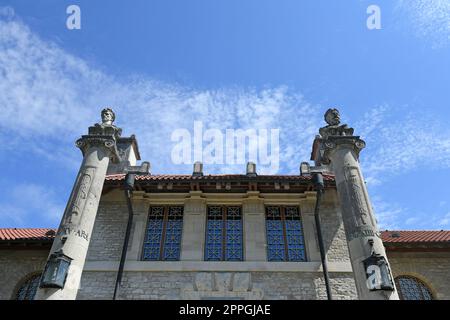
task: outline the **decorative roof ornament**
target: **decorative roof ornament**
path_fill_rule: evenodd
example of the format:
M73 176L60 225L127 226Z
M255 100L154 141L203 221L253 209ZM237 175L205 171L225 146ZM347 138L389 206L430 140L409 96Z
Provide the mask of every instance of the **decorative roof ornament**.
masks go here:
M339 111L335 108L329 108L324 115L324 120L328 125L324 127L319 129L320 134L323 139L327 139L330 136L353 136L354 129L349 127L345 124L341 124Z

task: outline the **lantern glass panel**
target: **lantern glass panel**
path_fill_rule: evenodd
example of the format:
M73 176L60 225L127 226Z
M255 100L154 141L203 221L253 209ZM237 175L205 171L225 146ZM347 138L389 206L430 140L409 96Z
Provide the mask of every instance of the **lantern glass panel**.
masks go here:
M70 263L70 260L69 260L63 256L55 257L50 259L44 273L43 278L41 283L41 287L52 287L63 288L64 286Z

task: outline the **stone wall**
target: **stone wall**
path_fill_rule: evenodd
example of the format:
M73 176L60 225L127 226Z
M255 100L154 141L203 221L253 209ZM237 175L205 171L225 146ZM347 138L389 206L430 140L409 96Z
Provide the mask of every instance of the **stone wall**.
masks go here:
M341 214L340 209L336 208L336 206L329 204L320 209L321 224L324 242L324 246L327 254L328 261L350 261L346 237Z
M249 195L235 195L234 201L241 201L243 207L244 223L244 248L246 258L244 262L221 262L211 263L203 261L205 212L208 202L219 203L221 198L226 196L203 195L199 192L192 192L186 195L153 195L147 200L141 198L133 202L134 214L129 248L119 299L197 299L220 298L257 299L326 299L326 292L320 265L320 258L313 213L314 199L302 198L297 195L260 195L257 191ZM120 193L114 191L102 198L94 227L86 264L77 299L108 299L112 298L128 215L125 200ZM307 249L308 262L268 262L266 252L264 207L266 203L273 204L300 205ZM164 205L172 202L185 207L185 219L183 227L181 262L144 262L140 260L149 206L153 204L158 205L160 200ZM321 210L322 229L329 262L332 289L335 299L356 299L356 292L347 247L344 229L335 191L331 190L325 196Z
M122 285L119 292L119 299L237 299L264 299L287 300L326 299L326 293L321 273L313 272L309 273L287 272L125 272ZM112 299L116 272L84 272L81 287L76 299ZM332 291L335 299L357 299L352 273L331 273L331 279Z
M121 255L123 245L123 241L126 229L128 214L127 208L125 202L112 202L102 203L101 201L99 207L90 242L87 256L87 260L94 260L111 261L119 260Z
M434 252L399 252L386 250L388 257L394 276L406 275L415 277L421 280L430 288L434 298L440 300L444 299L449 300L450 298L450 252L444 252L440 251Z
M320 257L313 213L314 203L313 193L301 198L297 195L259 195L256 191L249 197L239 195L243 208L244 220L245 262L203 262L205 213L208 200L199 191L186 195L153 195L148 199L142 197L133 201L134 215L128 252L119 299L209 299L213 298L252 299L326 299L326 293L320 265ZM115 190L102 196L93 231L77 299L112 299L125 232L128 214L123 192ZM301 209L308 262L268 262L266 257L264 206L274 204L299 205ZM332 289L334 299L357 299L356 292L338 199L335 190L326 192L321 210L321 222L329 266ZM185 219L183 228L181 261L140 261L149 205L180 203L185 206ZM450 252L397 252L388 250L388 256L394 275L410 275L418 278L428 285L436 299L450 299ZM23 281L33 274L42 272L49 250L33 248L32 250L18 250L6 249L0 250L0 299L10 299ZM216 195L216 203L223 201Z
M29 277L35 274L41 274L45 265L49 250L37 249L28 250L22 249L17 250L9 249L2 249L0 252L0 300L14 299L19 286Z

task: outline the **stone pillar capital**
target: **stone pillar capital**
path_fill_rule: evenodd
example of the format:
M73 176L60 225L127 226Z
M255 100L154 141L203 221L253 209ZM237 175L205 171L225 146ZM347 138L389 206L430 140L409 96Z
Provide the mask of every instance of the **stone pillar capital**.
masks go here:
M76 145L82 152L83 156L85 156L87 152L91 148L101 148L105 150L111 158L114 163L120 162L120 157L115 137L113 136L100 136L84 135L76 141Z
M83 156L85 156L88 150L93 147L97 148L101 148L105 150L114 163L119 162L120 160L120 155L117 146L117 140L121 137L122 129L117 127L113 125L111 121L105 121L103 118L103 110L102 112L102 124L98 123L88 128L88 134L83 136L79 139L75 143L78 148L82 151Z
M346 149L353 152L357 158L359 158L359 154L362 149L366 147L365 141L358 136L327 136L325 139L321 138L316 138L321 140L319 150L321 163L325 164L329 164L331 159L330 158L334 152L338 150L342 150Z

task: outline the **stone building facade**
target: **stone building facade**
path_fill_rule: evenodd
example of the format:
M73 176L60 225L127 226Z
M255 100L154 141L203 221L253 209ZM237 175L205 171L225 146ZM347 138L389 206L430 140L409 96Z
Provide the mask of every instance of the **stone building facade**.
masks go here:
M308 262L267 262L263 249L261 260L254 254L250 261L234 262L217 262L203 261L203 252L193 250L187 251L191 257L197 254L199 259L188 260L186 254L182 254L184 260L176 261L141 261L141 253L146 225L145 220L145 205L141 212L135 210L136 217L128 252L124 275L118 297L122 299L326 299L325 289L316 243L307 245ZM450 231L383 231L382 236L394 276L398 285L398 280L404 278L424 286L428 289L433 299L450 299ZM117 190L110 193L102 203L89 251L89 257L82 277L82 281L77 299L111 299L117 274L118 262L125 233L126 216L123 203L114 201L114 192L120 199L121 193ZM0 299L32 298L23 294L19 296L21 289L42 273L54 235L54 229L0 229ZM331 281L334 299L357 299L346 248L344 235L340 225L335 222L336 216L330 215L329 220L324 219L323 223L330 226L325 234L326 240L335 239L335 243L328 246ZM188 227L184 224L185 231L205 227L194 224ZM308 234L307 216L304 227L306 239ZM187 243L183 243L183 248L188 248ZM315 232L313 227L312 232L314 241ZM142 214L144 218L137 218Z
M149 173L149 163L136 164L141 160L136 137L121 137L122 130L114 125L115 115L110 108L102 110L102 123L95 124L75 143L82 151L84 158L58 230L34 230L0 229L0 298L41 299L324 299L331 293L333 299L398 299L392 276L396 278L401 297L423 299L449 299L448 274L450 238L448 232L423 239L403 234L396 236L388 234L383 247L357 157L366 144L346 125L342 125L337 109L329 109L325 115L327 124L313 142L312 158L314 166L304 162L298 175L258 175L254 163L248 163L246 174L204 175L202 163L195 163L193 173L186 175L156 175ZM369 282L382 269L385 277ZM391 250L393 261L389 264L385 249ZM44 268L44 277L38 279ZM413 241L397 241L405 238Z
M207 176L194 179L204 191L187 191L192 188L191 181L185 176L155 176L138 179L142 189L149 189L134 193L134 217L123 281L119 297L125 299L197 299L220 298L261 299L319 299L325 296L313 215L314 193L309 191L299 192L300 188L307 188L310 178L294 177L258 177L258 179L266 179L288 186L286 181L290 180L292 193L276 193L253 191L243 191L249 187L245 176ZM107 183L112 182L111 190L107 187L99 209L83 274L78 299L110 299L112 295L124 238L127 218L127 211L121 190L113 185L120 183L120 177L107 177ZM324 238L327 249L332 288L335 298L346 299L356 298L356 294L340 212L336 204L336 194L331 188L323 204L322 215L324 230ZM305 256L305 261L267 261L266 208L268 206L295 206L300 208ZM208 231L206 227L208 207L224 205L242 208L242 241L243 255L241 261L207 261L205 246ZM184 206L179 261L148 261L142 260L150 207L161 206ZM225 187L223 192L217 192L220 185ZM161 192L150 192L153 188ZM174 193L176 188L181 192ZM225 189L227 184L230 192Z

